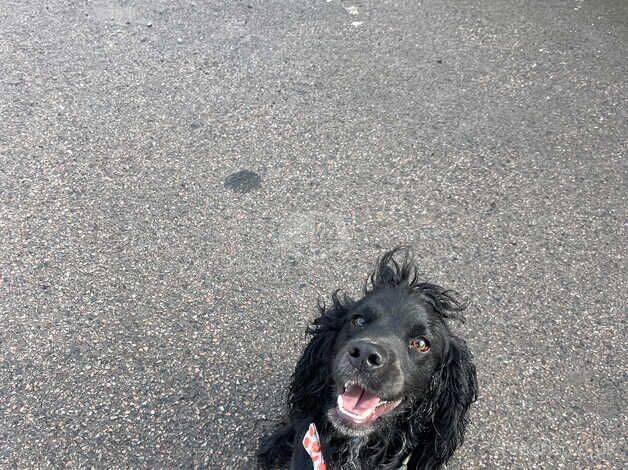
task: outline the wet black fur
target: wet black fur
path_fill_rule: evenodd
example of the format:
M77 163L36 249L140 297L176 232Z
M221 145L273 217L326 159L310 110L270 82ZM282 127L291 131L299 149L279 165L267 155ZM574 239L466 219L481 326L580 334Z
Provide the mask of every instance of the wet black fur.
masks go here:
M335 389L332 366L338 346L339 333L350 319L352 308L358 303L337 292L333 294L331 307L320 306L320 315L308 330L312 337L296 366L289 389L287 418L270 435L263 438L258 454L258 463L264 468L286 467L291 464L292 468L312 468L300 444L309 423L314 422L318 427L328 468L397 469L406 455L412 454L409 469L438 469L444 465L463 442L469 406L476 400L477 390L476 370L465 341L452 334L446 323L446 319L464 320L461 314L464 307L453 292L431 283L420 280L409 250L399 248L384 254L364 288L364 299L383 289L393 289L398 296L412 297L412 302L421 302L435 325L442 343L439 361L431 371L429 377L422 377L430 386L421 396L411 396L385 419L367 436L357 437L343 435L330 424L327 415ZM418 377L405 377L408 381Z

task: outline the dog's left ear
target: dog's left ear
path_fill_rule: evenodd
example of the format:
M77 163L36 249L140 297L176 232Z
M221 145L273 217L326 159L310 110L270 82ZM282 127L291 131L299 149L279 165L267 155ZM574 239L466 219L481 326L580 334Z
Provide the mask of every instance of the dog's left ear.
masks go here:
M472 361L472 356L464 340L452 335L442 364L432 378L431 389L432 398L428 409L430 413L428 425L432 427L430 434L433 442L427 442L420 457L416 468L439 468L447 462L456 450L463 442L465 430L468 420L467 413L470 406L477 398L478 386L475 366Z

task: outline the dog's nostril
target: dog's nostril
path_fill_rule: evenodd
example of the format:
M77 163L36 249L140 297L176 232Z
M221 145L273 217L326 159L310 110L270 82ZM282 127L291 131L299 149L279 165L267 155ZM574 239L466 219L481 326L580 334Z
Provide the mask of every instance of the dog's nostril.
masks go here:
M370 366L380 366L382 362L382 359L380 355L376 353L372 353L368 356L367 361Z
M349 350L349 355L354 358L359 358L361 354L359 348L355 347L354 347Z

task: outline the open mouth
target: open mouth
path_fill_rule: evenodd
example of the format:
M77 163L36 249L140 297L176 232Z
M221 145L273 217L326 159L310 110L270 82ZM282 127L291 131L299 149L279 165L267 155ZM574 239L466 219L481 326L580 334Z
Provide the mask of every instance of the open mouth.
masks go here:
M337 404L337 409L343 420L355 425L364 425L372 423L380 416L394 409L401 403L401 399L393 401L386 401L381 399L376 395L370 392L357 383L345 383L344 392L338 395Z

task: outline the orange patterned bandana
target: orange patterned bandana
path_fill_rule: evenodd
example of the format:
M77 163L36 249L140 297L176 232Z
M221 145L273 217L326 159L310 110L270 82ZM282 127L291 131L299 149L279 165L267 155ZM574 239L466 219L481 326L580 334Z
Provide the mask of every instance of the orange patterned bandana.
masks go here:
M311 423L308 430L305 435L302 442L304 447L312 460L314 470L326 470L326 466L324 462L322 452L320 446L320 441L315 424Z

